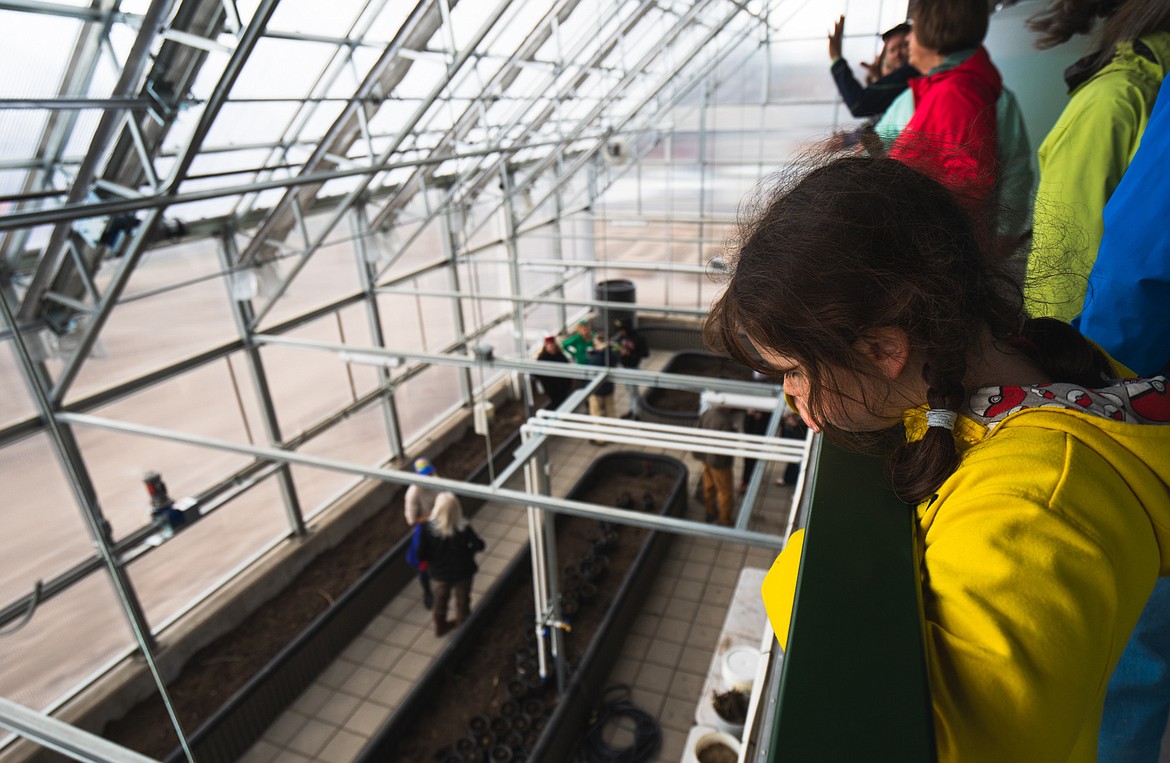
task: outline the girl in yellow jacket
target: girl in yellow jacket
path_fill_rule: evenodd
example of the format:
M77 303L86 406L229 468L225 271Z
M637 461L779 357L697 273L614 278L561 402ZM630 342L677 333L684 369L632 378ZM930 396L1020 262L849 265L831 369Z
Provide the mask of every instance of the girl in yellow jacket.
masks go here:
M786 393L809 426L841 441L870 444L897 439L888 456L888 476L897 494L917 506L929 675L939 761L1094 761L1105 686L1157 577L1170 573L1170 431L1170 401L1164 379L1130 379L1066 323L1026 317L1018 286L987 257L991 234L971 219L945 188L894 160L853 157L836 161L777 191L743 229L726 288L712 307L706 330L708 342L765 374L783 374ZM772 611L791 602L782 594L765 602Z

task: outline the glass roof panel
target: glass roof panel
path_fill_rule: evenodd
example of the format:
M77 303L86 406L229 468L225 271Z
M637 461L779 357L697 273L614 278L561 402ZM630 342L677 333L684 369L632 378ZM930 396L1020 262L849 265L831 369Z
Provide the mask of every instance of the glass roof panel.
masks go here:
M4 77L0 79L0 98L53 98L60 92L62 76L83 23L73 19L30 13L20 13L12 11L0 11L0 71L4 71ZM46 40L54 40L56 44L46 44Z
M367 36L386 41L393 39L412 9L414 4L395 0L384 2L374 21L370 24L369 31Z
M312 85L337 51L337 47L326 43L269 38L264 38L257 43L231 92L231 99L260 98L305 98Z
M499 56L509 56L520 46L524 39L535 27L553 5L552 0L527 0L523 2L513 2L504 16L488 36L484 50Z
M276 142L280 138L283 127L297 110L300 104L289 102L257 103L232 103L228 102L221 110L205 139L207 145L251 144L261 142Z
M337 119L346 106L346 102L330 101L306 105L306 111L298 114L296 124L299 130L297 137L300 141L310 140L315 142L321 138Z
M68 136L69 140L64 149L63 156L82 157L88 150L94 133L102 117L102 112L98 110L85 110L76 113L76 117Z
M0 161L26 159L34 156L49 115L47 110L0 110Z
M367 75L372 67L382 55L382 50L366 47L360 47L352 50L352 60L339 63L345 69L329 85L327 90L323 95L336 98L350 98Z
M366 7L368 0L331 0L326 5L317 0L282 0L269 21L268 28L277 30L297 32L336 37L346 36L354 22Z

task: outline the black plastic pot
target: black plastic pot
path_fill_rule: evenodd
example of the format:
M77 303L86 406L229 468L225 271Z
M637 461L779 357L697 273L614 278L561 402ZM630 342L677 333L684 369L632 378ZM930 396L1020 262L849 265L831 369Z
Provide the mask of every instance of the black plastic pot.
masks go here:
M475 715L468 720L467 729L470 736L474 738L489 730L490 726L490 722L486 715Z
M535 657L519 661L516 666L517 675L523 678L532 675L539 675L539 665Z
M515 699L521 699L526 698L529 692L529 688L525 680L521 676L508 681L506 686L506 690L510 698Z
M546 708L545 703L541 700L537 698L531 698L524 701L522 705L523 714L533 721L535 727L536 720L545 716Z
M497 740L507 735L511 728L511 723L506 719L498 715L490 721L490 729Z
M476 740L469 736L461 738L455 742L455 752L463 759L467 759L478 747Z
M582 578L586 583L595 584L600 578L602 571L597 562L591 556L581 562L579 566Z

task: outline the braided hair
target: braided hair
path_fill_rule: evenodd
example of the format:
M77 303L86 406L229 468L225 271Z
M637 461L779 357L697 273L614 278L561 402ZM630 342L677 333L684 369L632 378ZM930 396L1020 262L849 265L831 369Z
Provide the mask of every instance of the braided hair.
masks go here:
M727 270L727 287L713 304L704 330L707 344L762 372L772 371L760 357L757 346L797 359L809 382L808 413L828 436L849 446L864 447L885 439L888 433L845 432L828 421L829 399L849 394L868 408L891 385L858 344L869 333L888 326L904 330L914 356L922 359L921 374L930 408L963 411L971 391L964 386L969 356L988 331L996 339L1034 344L1036 361L1055 381L1100 382L1108 376L1108 361L1073 329L1062 331L1049 320L1028 321L1018 285L998 263L989 224L977 222L951 192L927 176L894 159L851 156L834 160L795 180L787 179L755 206L742 224ZM930 495L956 468L960 459L951 431L932 426L921 440L899 444L887 457L887 476L902 499L915 503ZM843 384L847 378L863 378L867 384Z

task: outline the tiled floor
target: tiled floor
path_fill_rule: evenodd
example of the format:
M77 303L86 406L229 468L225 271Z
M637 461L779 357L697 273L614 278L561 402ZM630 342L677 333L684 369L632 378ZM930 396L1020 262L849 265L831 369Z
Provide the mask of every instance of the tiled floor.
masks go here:
M632 702L658 720L664 741L656 760L671 763L680 761L688 731L694 724L696 707L740 570L746 567L769 567L775 553L691 536L676 536L658 577L637 619L633 623L609 682L630 686ZM406 588L270 728L242 759L246 763L313 761L348 763L389 716L443 644L430 629L429 613L421 607L418 588ZM476 515L473 525L486 542L472 597L473 606L527 541L526 513L521 507L487 504ZM620 446L597 447L579 439L550 441L553 495L565 495L582 472L600 454ZM769 472L750 528L780 534L786 522L792 488L774 486ZM683 453L659 451L685 460L690 471L690 496L699 474L698 463ZM700 502L691 497L686 516L700 520L704 513ZM624 410L624 397L618 397L618 410Z

